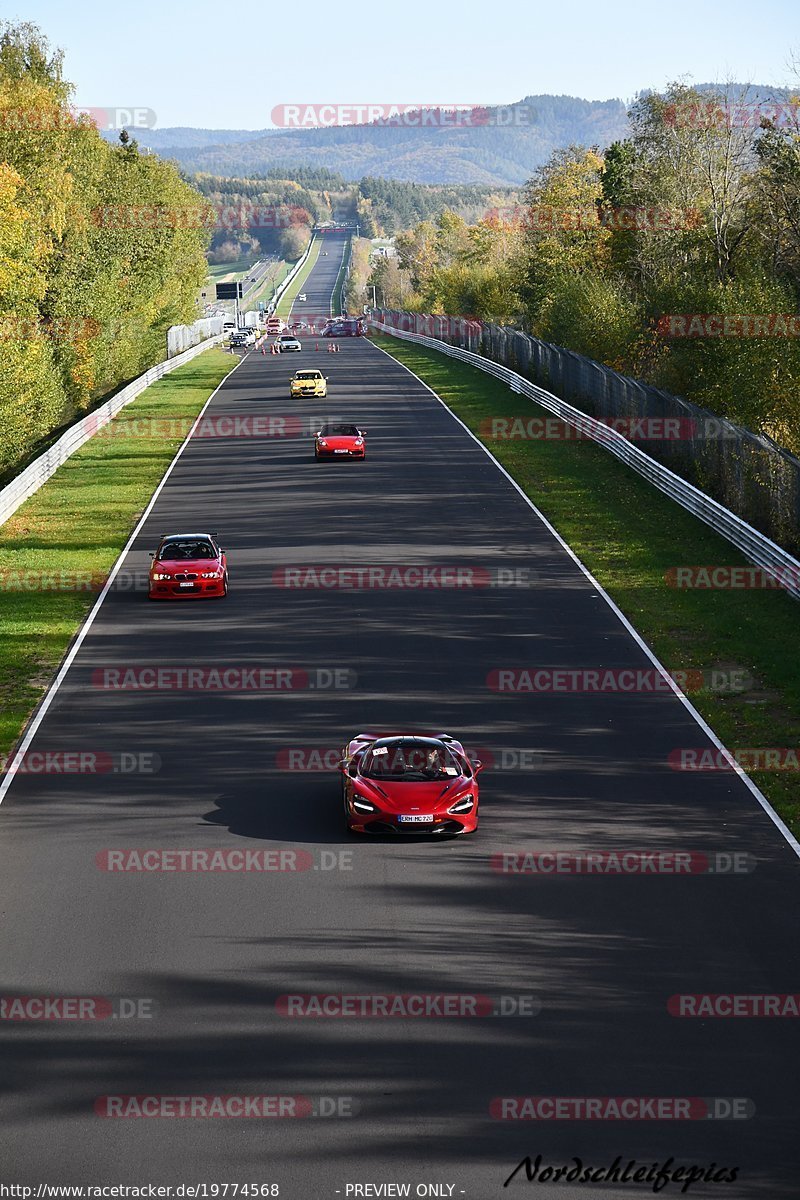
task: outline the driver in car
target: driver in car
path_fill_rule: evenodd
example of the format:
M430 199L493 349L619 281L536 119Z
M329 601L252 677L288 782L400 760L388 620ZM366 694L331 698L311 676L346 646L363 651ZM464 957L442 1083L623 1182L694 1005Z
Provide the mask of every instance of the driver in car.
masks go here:
M425 764L421 772L428 778L433 779L440 777L443 771L443 765L438 748L433 748L427 753Z

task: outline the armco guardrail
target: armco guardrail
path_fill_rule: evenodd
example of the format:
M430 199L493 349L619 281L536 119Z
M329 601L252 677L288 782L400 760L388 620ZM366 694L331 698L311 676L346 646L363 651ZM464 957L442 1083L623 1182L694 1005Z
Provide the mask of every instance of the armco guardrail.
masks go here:
M512 369L531 382L570 403L585 414L618 428L645 420L680 432L649 441L644 448L648 455L709 496L795 556L800 558L800 459L762 432L755 432L697 404L645 382L621 374L606 365L517 329L467 317L384 311L383 319L395 327L444 341Z
M88 441L120 411L151 384L184 364L213 345L221 342L221 335L217 335L167 361L157 364L125 387L108 401L75 423L45 452L37 458L5 487L0 492L0 525L4 524L23 503L39 489L72 454Z
M800 561L722 505L639 449L609 425L597 420L534 384L509 368L476 354L431 337L396 328L373 315L370 326L392 336L427 346L494 376L509 386L514 392L524 395L598 443L668 496L730 541L751 561L769 573L796 599L800 599Z

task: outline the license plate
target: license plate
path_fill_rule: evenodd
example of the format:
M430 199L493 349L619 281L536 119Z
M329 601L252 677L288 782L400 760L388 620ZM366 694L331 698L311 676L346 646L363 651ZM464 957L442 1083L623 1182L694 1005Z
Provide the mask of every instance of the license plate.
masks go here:
M179 582L179 588L189 589L195 585L191 582Z
M335 449L334 452L336 454L347 454L349 450L343 449Z
M434 814L414 814L412 815L401 815L397 818L400 823L432 823L434 820Z

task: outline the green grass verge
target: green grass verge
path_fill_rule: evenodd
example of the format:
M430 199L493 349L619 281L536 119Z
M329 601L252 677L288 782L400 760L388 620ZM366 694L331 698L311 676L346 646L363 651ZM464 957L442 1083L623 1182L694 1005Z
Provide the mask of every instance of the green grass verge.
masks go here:
M498 440L481 435L491 417L551 417L546 411L477 369L416 345L380 335L373 340L422 378L488 447L595 576L669 671L742 670L752 677L752 686L733 695L709 689L688 692L691 701L728 748L800 747L800 605L781 590L676 590L665 582L668 568L683 565L749 565L732 545L636 475L602 448L588 441ZM747 771L797 837L800 833L800 775L790 770Z
M0 741L0 760L9 753L97 595L97 585L89 591L90 580L100 580L109 572L191 424L212 391L236 363L229 355L214 347L149 387L74 455L0 529Z
M333 314L337 314L345 312L343 291L345 275L345 268L348 257L347 251L343 255L331 301L331 310ZM349 251L352 240L351 238L348 243L348 251Z
M321 238L313 238L311 248L307 260L292 282L280 298L276 310L276 315L283 317L288 316L295 298L303 289L305 283L319 256L322 242Z
M250 255L224 263L209 265L208 272L208 278L212 283L232 282L240 276L245 274L259 258L254 252Z
M266 272L264 284L258 290L241 302L241 306L244 311L257 310L259 303L263 301L266 306L271 300L280 284L290 272L295 263L280 260L276 263Z

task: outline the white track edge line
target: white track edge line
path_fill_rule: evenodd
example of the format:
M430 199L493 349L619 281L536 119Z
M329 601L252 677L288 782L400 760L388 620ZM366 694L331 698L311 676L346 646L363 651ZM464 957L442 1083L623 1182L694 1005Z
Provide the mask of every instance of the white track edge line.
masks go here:
M79 630L56 676L45 693L35 714L26 729L21 742L10 764L0 779L0 805L11 786L24 756L31 744L47 712L87 635L126 557L155 504L170 475L188 444L211 401L223 385L249 355L245 354L223 378L208 398L158 484L146 508L113 566L102 590Z
M410 374L437 400L491 460L529 506L556 540L573 560L657 669L685 708L716 747L723 753L733 769L796 854L800 858L800 844L767 799L721 741L718 736L677 685L655 654L614 601L545 516L487 447L449 407L441 397L412 370L382 347L370 342L373 347L389 357ZM403 342L407 339L396 339Z

